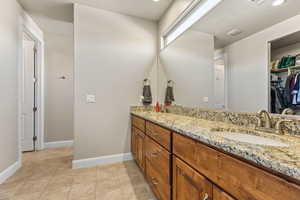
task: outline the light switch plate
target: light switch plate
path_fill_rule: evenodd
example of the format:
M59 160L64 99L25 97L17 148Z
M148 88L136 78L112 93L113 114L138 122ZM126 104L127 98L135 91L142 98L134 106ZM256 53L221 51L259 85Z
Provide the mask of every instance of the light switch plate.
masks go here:
M203 102L208 102L209 100L209 98L207 97L203 97Z
M87 96L86 94L86 102L89 103L96 103L96 97L97 96L93 95L88 94Z

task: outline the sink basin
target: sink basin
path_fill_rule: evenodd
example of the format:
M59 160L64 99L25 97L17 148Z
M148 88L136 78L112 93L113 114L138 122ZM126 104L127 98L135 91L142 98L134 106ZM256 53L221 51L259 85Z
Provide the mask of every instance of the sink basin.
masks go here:
M225 138L228 139L240 142L248 143L252 144L269 146L280 147L287 147L290 145L283 142L276 140L264 137L252 135L239 133L229 132L224 132L220 133L217 133L217 135Z

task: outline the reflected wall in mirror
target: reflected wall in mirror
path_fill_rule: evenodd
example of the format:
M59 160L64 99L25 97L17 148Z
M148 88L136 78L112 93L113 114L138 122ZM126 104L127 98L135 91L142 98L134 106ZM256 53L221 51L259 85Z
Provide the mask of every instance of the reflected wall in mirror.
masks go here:
M293 56L295 64L287 66L291 68L297 63L296 57L300 52L300 27L300 1L287 1L280 6L274 7L271 0L266 0L260 4L246 0L223 0L195 23L175 40L160 51L159 79L159 101L163 103L166 87L166 81L172 79L175 83L174 88L175 104L217 109L226 109L247 112L257 112L262 109L275 113L281 113L286 108L290 108L299 114L295 109L297 105L287 106L278 108L278 96L274 105L274 95L272 91L275 86L281 87L280 90L285 88L286 79L290 73L297 73L296 69L291 70L276 68L274 63L284 57ZM275 80L280 81L282 85L275 85ZM286 114L293 114L290 110L285 110ZM202 3L208 0L203 0Z
M165 79L174 81L174 94L176 103L187 106L208 107L212 107L209 100L213 98L213 91L209 86L213 84L213 62L212 58L214 54L214 39L212 35L192 30L189 30L180 37L161 52L160 57L160 66L165 73ZM165 93L165 86L162 90L162 93L160 97L160 101L163 102ZM165 83L161 85L165 85Z

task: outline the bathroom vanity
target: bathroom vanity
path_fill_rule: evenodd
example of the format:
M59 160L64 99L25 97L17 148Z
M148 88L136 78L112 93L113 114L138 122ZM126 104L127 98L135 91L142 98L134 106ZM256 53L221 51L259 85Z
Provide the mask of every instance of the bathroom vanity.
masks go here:
M300 166L299 162L300 150L300 137L273 134L260 131L247 127L224 122L201 119L189 116L170 113L156 113L149 111L131 111L132 127L132 151L134 158L141 169L154 192L159 200L235 200L300 200ZM239 133L250 136L265 138L269 141L264 144L247 143L235 138L228 138L223 135L238 134Z

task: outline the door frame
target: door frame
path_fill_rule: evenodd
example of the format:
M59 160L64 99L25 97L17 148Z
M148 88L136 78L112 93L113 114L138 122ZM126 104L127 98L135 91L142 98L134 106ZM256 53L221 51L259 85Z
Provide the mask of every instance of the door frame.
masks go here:
M44 82L44 44L43 33L29 15L24 12L20 20L19 33L19 55L18 74L19 78L18 85L18 143L19 161L21 162L22 158L22 137L24 130L22 119L22 113L23 107L22 102L22 98L24 79L23 46L23 35L24 33L31 37L31 39L35 42L36 52L36 56L35 60L36 66L36 76L37 80L36 85L36 104L38 108L36 115L36 124L35 130L37 138L36 145L36 150L40 150L44 149L44 121L45 117L44 106L44 95L45 91Z
M222 50L221 55L214 56L214 68L215 66L215 61L221 59L225 60L224 61L224 104L225 108L223 109L227 110L228 108L228 59L227 54L225 50ZM215 71L214 73L214 85L215 83ZM215 102L214 103L215 105Z

